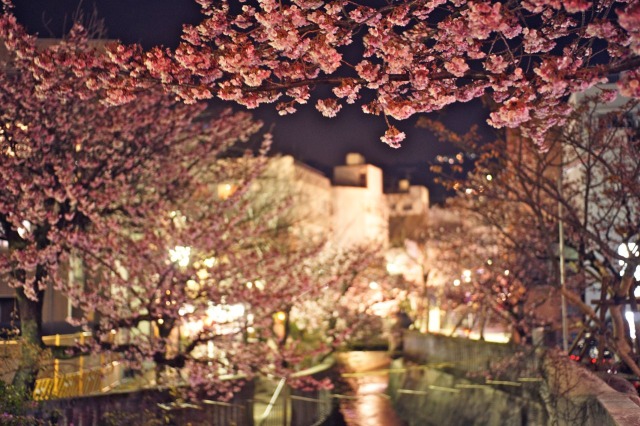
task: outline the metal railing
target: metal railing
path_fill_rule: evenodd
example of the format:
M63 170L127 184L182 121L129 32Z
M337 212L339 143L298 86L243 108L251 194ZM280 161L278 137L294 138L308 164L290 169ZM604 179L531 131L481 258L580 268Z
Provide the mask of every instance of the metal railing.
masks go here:
M254 424L251 401L237 402L227 402L207 400L203 400L197 405L186 403L157 403L158 406L169 414L173 422L177 424L197 424L220 425L249 426Z
M282 378L279 382L271 398L258 422L257 426L286 425L288 424L287 411L289 401L287 400L286 396L280 397L284 389L286 393L286 378ZM274 407L279 407L275 411Z
M40 401L57 398L65 398L92 395L109 391L119 384L122 377L124 368L123 364L116 359L107 357L103 355L86 355L70 359L53 359L43 364L35 384L33 398ZM0 379L6 382L11 381L20 364L21 349L23 344L19 339L0 341ZM47 346L67 346L79 343L83 344L91 338L91 333L84 332L65 335L58 334L42 337L43 343Z
M328 390L319 390L306 392L293 390L288 386L286 378L281 378L276 385L268 402L255 399L254 404L256 415L256 426L308 426L321 425L331 416L334 406L333 395ZM317 378L325 376L329 370L334 365L332 360L307 369L294 373L291 379L298 379L302 377L313 377Z
M122 371L122 367L120 361L113 361L105 365L85 370L81 370L63 374L58 374L58 369L54 367L54 374L50 377L43 377L36 380L33 396L34 400L45 400L57 398L66 398L91 395L105 392L113 388L119 383Z
M294 395L290 396L291 403L296 409L292 411L291 425L297 425L306 419L307 422L312 419L316 420L309 426L318 426L325 422L328 417L332 414L333 407L332 398L333 396L327 391L320 391L320 398L312 398Z
M88 355L66 360L54 359L50 365L42 371L36 382L33 397L37 400L45 400L57 398L66 398L93 395L107 392L118 385L123 375L123 364L116 359L107 359L103 356L93 355ZM77 344L83 344L92 338L91 332L80 332L72 334L44 336L42 340L48 346L67 346Z

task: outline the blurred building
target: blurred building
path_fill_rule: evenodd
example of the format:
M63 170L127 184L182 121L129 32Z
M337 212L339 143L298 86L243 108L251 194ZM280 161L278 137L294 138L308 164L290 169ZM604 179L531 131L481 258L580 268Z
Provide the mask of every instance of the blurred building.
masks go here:
M409 179L401 179L394 190L386 194L387 203L389 207L389 213L390 217L396 217L416 215L423 216L427 214L429 210L429 193L427 187L416 185L411 185Z
M285 206L274 220L286 231L285 235L292 243L327 242L335 248L348 248L360 245L389 249L390 218L423 218L428 211L429 198L427 188L410 185L408 181L402 181L398 191L390 195L383 192L383 173L379 167L369 164L361 154L348 153L345 164L335 167L332 178L290 156L282 156L270 158L259 178L252 183L250 194L255 209L264 208L266 212L273 205L281 204ZM46 291L43 303L43 316L46 334L65 333L75 330L64 320L74 316L74 309L66 298L57 291ZM16 324L16 306L13 288L0 278L0 328ZM219 183L201 195L225 199L238 189L231 181ZM83 280L81 268L72 265L62 273L69 274L69 280L80 282ZM0 239L0 250L7 251L8 247ZM417 227L417 223L410 221L402 226Z
M257 202L272 206L278 204L285 206L285 211L279 212L280 219L288 229L287 236L298 241L319 242L332 236L331 220L333 210L331 197L332 193L330 179L321 172L303 163L296 160L291 156L287 155L269 159L264 172L252 185L252 196Z
M389 215L387 203L383 190L383 175L381 169L365 162L364 158L361 154L349 153L346 158L346 164L334 168L333 176L332 197L333 214L331 218L333 230L333 243L340 247L347 247L362 244L374 244L386 249L388 245L388 219Z

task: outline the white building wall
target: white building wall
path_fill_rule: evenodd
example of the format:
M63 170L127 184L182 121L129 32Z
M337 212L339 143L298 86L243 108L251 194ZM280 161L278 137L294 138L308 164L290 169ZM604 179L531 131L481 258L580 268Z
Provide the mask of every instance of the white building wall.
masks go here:
M332 189L334 243L339 247L376 244L384 248L388 247L388 208L383 191L382 170L372 165L366 164L351 164L342 166L337 166L334 170L334 185Z
M308 238L313 241L330 238L331 234L331 226L332 206L331 198L332 194L330 180L320 172L295 160L289 155L271 159L260 183L262 190L266 197L272 197L266 202L292 197L289 201L290 205L287 212L288 220L291 224L291 234L301 238Z

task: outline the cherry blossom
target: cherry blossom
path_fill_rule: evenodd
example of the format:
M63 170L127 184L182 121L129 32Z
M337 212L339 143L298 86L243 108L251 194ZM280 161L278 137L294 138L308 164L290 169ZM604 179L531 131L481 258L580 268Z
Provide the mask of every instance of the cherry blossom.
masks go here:
M0 237L9 248L0 250L0 273L15 291L20 312L21 338L26 342L14 383L32 387L39 367L35 348L42 348L42 304L44 292L53 288L67 297L77 312L68 322L92 332L92 339L70 350L72 355L91 352L113 354L135 371L152 362L157 368L158 383L187 386L187 396L198 397L210 391L227 398L242 384L223 378L236 375L249 379L257 373L290 376L301 360L326 355L352 333L356 320L335 332L335 341L323 342L312 350L291 336L280 338L275 331L275 315L294 309L301 316L313 316L313 302L330 289L350 287L349 279L371 262L371 251L331 254L322 242L295 244L285 227L291 199L270 199L262 206L256 190L266 165L270 137L266 137L258 154L237 155L261 127L246 112L208 111L205 103L198 103L203 85L177 85L175 93L165 91L162 85L186 80L183 74L170 72L171 64L165 50L155 49L142 56L139 48L93 42L78 24L64 40L44 44L26 33L11 14L0 16L0 38L5 42L0 77L0 159L3 171L0 175ZM154 76L130 90L121 73L132 61L157 63ZM230 97L246 83L240 80L228 83ZM305 87L301 87L295 94L304 99ZM194 103L179 102L176 93Z
M563 100L572 93L584 90L616 73L639 69L638 2L594 0L501 2L489 1L404 0L374 4L341 0L275 2L263 1L251 4L227 0L218 2L199 2L204 19L198 24L185 26L182 42L175 50L151 49L142 60L127 53L137 48L127 47L117 54L131 58L121 61L122 72L108 77L119 89L135 91L137 86L148 82L145 76L157 79L187 101L216 97L237 102L250 108L277 101L282 105L305 102L320 86L329 85L336 97L359 105L369 114L394 116L404 120L416 114L436 111L454 102L467 101L489 95L501 111L513 110L512 105L503 106L509 99L518 98L524 103L517 114L496 113L503 119L490 119L493 126L541 126L531 123L533 119L555 121ZM126 94L114 91L113 98L126 101ZM527 110L538 110L535 116L522 113ZM293 112L293 107L281 107L280 111ZM397 106L411 103L411 110ZM560 66L558 76L551 71ZM133 79L121 79L128 73ZM198 89L185 90L184 85Z
M335 117L341 108L341 105L334 99L319 99L316 104L316 108L321 112L323 116L331 118L331 117Z
M396 128L394 126L390 125L388 129L385 133L381 138L382 141L388 145L394 148L399 148L401 142L405 139L406 135L405 133L400 131Z
M609 347L634 374L639 374L638 347L632 346L624 310L636 311L634 299L627 297L638 288L639 258L630 254L639 244L638 227L640 220L640 156L637 121L639 106L638 99L624 99L613 84L594 87L584 96L572 98L573 110L566 109L563 117L554 118L553 122L562 119L565 124L548 132L542 141L517 129L507 132L507 136L488 143L478 143L477 134L458 135L448 131L439 123L422 120L422 124L435 132L441 138L477 155L472 172L463 177L453 169L438 168L441 181L460 195L450 203L473 215L467 223L475 223L480 237L494 242L477 247L472 245L460 247L460 241L449 241L450 246L444 252L460 253L462 259L472 258L472 266L488 272L500 265L497 271L509 269L509 278L492 276L479 280L474 287L474 300L492 309L508 313L514 326L527 333L534 327L546 324L560 328L560 314L554 322L543 312L534 308L533 303L554 307L562 293L573 308L579 310L582 320L581 326ZM558 224L561 220L567 265L565 288L558 287ZM526 111L526 103L510 97L499 111L505 114L536 114L534 110ZM630 71L621 85L629 90L638 89L638 76ZM586 300L586 287L597 294L601 303L597 311ZM540 286L547 286L544 297L540 297ZM612 320L610 325L604 322L605 315Z

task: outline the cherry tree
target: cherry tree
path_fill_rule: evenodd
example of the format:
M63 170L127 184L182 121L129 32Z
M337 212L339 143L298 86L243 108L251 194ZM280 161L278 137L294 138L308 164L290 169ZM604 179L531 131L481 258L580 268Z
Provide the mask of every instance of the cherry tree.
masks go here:
M564 100L567 95L606 81L608 75L625 71L618 85L627 96L638 97L640 85L640 4L636 1L586 0L564 1L474 1L412 0L370 2L341 0L261 0L257 2L197 0L202 9L203 20L197 25L185 25L180 45L174 50L157 47L145 52L136 46L115 45L109 50L122 65L124 73L112 77L112 96L116 102L125 101L135 87L159 82L187 101L216 97L237 102L250 108L266 103L274 103L281 114L293 113L299 105L313 100L318 110L327 117L334 117L344 104L361 104L364 113L383 116L390 126L381 140L397 148L406 135L393 126L392 120L404 120L415 114L436 111L456 102L466 102L486 95L495 104L488 123L498 128L523 126L525 134L540 141L544 132L555 125L564 123L568 107ZM329 96L317 89L328 85L332 92Z
M310 348L314 348L318 360L324 360L337 349L349 348L362 343L378 344L384 332L382 317L388 315L389 305L401 301L402 297L395 281L379 266L385 263L378 255L378 251L368 247L355 247L331 254L323 272L339 278L335 285L327 287L313 299L307 299L291 309L291 320L299 339L306 341Z
M110 314L121 314L125 310L147 310L146 316L160 315L158 306L142 307L131 298L125 304L118 292L136 292L129 284L136 281L141 289L147 284L137 275L153 276L152 257L166 266L170 239L180 237L181 232L195 232L193 228L181 230L176 224L176 204L186 206L197 190L198 177L205 170L208 177L223 179L229 171L206 169L200 165L205 158L209 164L232 144L247 137L257 130L258 124L251 121L248 115L224 112L212 118L199 119L205 106L177 104L171 96L152 90L141 93L136 101L119 107L108 106L102 91L89 89L86 84L96 76L88 71L92 67L110 68L111 62L101 47L90 42L80 27L75 27L66 39L47 47L39 44L35 37L28 36L10 15L3 15L0 25L6 50L1 78L2 116L2 186L1 209L2 237L8 247L0 259L2 271L16 291L21 320L21 339L29 344L23 345L22 365L13 381L32 386L38 369L35 347L41 347L42 297L47 286L60 290L88 314L95 315L101 325L109 325ZM87 285L66 281L65 266L75 260L82 262ZM197 219L211 232L228 230L234 221L223 222L210 213ZM151 283L164 287L177 278L166 269ZM232 211L229 201L219 207L224 211ZM129 318L128 325L134 325L137 320ZM251 234L244 228L238 235Z
M0 198L0 218L3 239L9 247L0 258L0 268L15 289L21 318L21 339L41 347L42 296L47 286L66 291L72 300L92 312L111 298L94 299L89 289L70 288L63 272L73 257L80 259L88 277L109 275L108 282L123 281L122 270L132 275L145 268L144 258L167 247L160 230L168 230L172 203L187 196L193 190L190 169L203 158L213 159L233 143L246 138L258 128L246 114L223 113L217 117L200 120L204 105L178 105L172 97L158 91L144 91L136 101L120 107L108 106L103 91L90 89L88 82L96 77L89 69L96 67L109 69L111 62L100 46L89 41L80 27L75 27L66 39L48 46L42 46L35 37L27 35L12 16L4 14L0 22L0 32L6 49L0 81L2 104L2 194ZM38 367L32 345L23 345L22 367L15 376L16 383L33 384Z
M466 197L452 199L443 210L457 218L455 228L435 229L433 236L437 260L434 267L447 273L444 288L444 302L450 309L454 309L463 314L452 325L455 332L470 312L474 320L467 326L470 331L476 328L482 338L486 321L501 324L511 330L512 341L520 343L529 342L534 328L552 324L559 319L550 314L545 305L553 301L560 294L548 284L550 271L544 254L550 241L544 238L547 234L527 211L517 204L487 199Z
M275 315L307 299L313 300L343 280L343 274L367 263L365 256L343 256L338 263L328 254L320 256L324 243L294 245L282 234L282 220L289 200L272 201L268 210L256 205L254 183L265 168L268 137L258 158L238 146L260 128L246 113L207 112L202 104L187 105L156 87L141 89L130 102L113 106L112 93L101 88L102 76L119 70L102 43L91 41L82 27L77 24L65 39L47 43L27 34L9 13L0 18L0 36L4 41L3 71L0 75L2 186L0 201L1 236L7 247L0 258L0 271L16 292L20 315L21 365L14 377L15 384L32 388L38 371L38 348L42 348L42 301L45 290L54 289L68 297L81 315L68 321L92 331L93 339L68 351L72 355L96 352L115 354L136 371L151 363L157 369L157 380L179 380L193 397L212 392L227 398L237 389L238 382L224 378L250 378L258 372L289 376L300 360L313 352L289 338L278 346Z
M422 121L445 139L459 143L463 149L478 153L473 172L462 178L451 175L443 179L465 199L464 203L481 217L483 222L498 230L511 244L502 244L503 254L521 257L530 268L520 278L528 292L534 286L532 276L557 288L549 294L557 300L560 293L587 318L582 327L598 337L601 357L605 345L612 349L633 372L638 374L637 349L632 344L625 316L625 305L636 311L635 297L637 260L638 216L640 212L638 200L637 102L620 99L613 103L616 93L610 86L595 90L596 94L582 96L582 101L574 103L575 112L569 116L569 125L556 128L546 136L543 148L516 132L507 133L507 137L488 144L475 144L472 138L452 134L437 123ZM558 227L559 221L563 228L565 287L560 286L559 242ZM585 290L598 290L597 306L585 300ZM508 210L513 212L511 221L501 213ZM611 316L613 330L608 328L606 319Z

